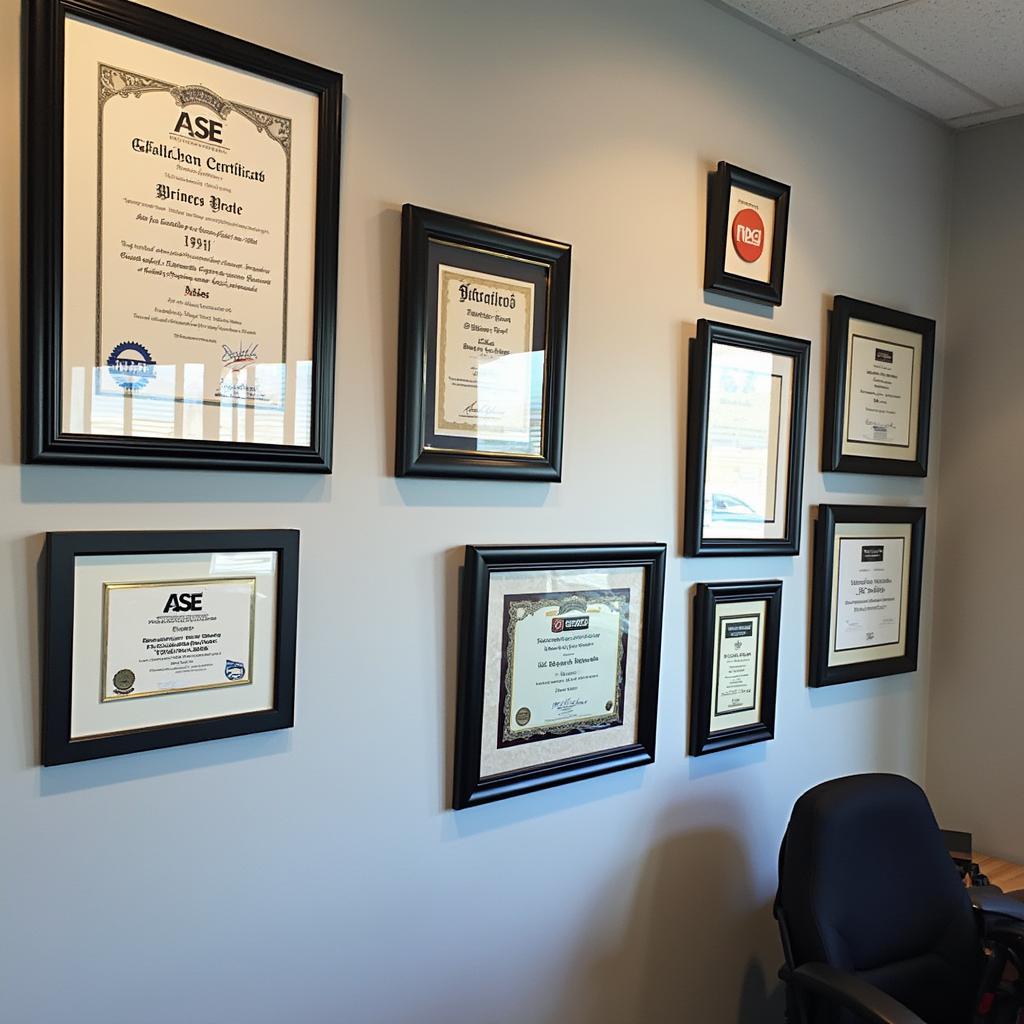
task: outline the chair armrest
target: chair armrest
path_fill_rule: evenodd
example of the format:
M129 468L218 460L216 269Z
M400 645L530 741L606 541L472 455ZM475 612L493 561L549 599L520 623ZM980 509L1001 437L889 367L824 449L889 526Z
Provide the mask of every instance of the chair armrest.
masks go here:
M1014 897L1007 895L995 886L985 886L981 887L970 887L967 891L975 909L985 915L998 915L1002 917L1024 922L1024 902Z
M798 987L822 997L849 1010L862 1020L875 1024L925 1024L919 1017L886 993L855 975L822 963L803 964L791 972L786 972L786 980Z

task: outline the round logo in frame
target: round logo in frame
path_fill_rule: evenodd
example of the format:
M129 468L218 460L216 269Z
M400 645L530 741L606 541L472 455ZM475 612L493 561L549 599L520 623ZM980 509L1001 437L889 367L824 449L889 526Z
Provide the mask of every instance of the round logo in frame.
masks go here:
M119 694L127 694L132 691L136 677L133 671L129 669L122 669L115 673L112 680L115 691Z
M521 727L525 727L529 722L531 718L531 713L529 709L525 707L521 707L515 714L515 722Z
M760 214L755 210L745 207L737 212L731 226L731 237L734 250L741 260L748 263L756 262L761 256L764 250L765 240L765 226Z

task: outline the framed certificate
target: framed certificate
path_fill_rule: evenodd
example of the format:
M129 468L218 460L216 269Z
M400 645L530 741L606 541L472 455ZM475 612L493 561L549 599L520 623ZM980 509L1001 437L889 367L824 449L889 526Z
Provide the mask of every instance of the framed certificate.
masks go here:
M46 630L43 681L42 762L51 765L289 727L293 724L299 532L287 530L214 531L190 532L72 532L46 535Z
M744 555L796 555L800 548L805 427L810 342L700 319L690 351L684 551L687 556Z
M691 690L689 754L697 756L773 738L778 668L782 582L773 580L756 582L697 584L694 602L694 633Z
M396 451L396 476L435 476L560 481L570 262L570 245L407 205L403 217Z
M790 197L790 186L722 161L709 179L708 208L704 288L710 291L772 305L781 305Z
M453 806L459 809L654 761L665 557L664 544L571 547L467 547L463 580Z
M24 459L28 462L331 471L342 79L335 73L122 0L26 0L25 147Z
M821 505L815 531L814 570L811 628L811 686L817 687L914 671L917 667L925 514L924 508Z
M928 448L935 331L935 321L842 296L835 299L830 326L822 455L822 471L927 476Z

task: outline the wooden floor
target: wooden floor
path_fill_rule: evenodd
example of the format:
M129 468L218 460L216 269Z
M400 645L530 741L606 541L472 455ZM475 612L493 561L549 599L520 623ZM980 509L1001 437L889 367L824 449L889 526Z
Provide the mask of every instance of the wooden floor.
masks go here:
M974 859L983 874L987 876L992 884L997 886L1007 892L1013 892L1024 889L1024 866L1016 864L981 854L975 854Z

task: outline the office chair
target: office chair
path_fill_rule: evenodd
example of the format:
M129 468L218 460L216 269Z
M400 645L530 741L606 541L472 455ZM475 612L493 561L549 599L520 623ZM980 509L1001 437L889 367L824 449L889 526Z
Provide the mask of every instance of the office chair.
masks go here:
M965 889L945 844L924 792L910 780L895 775L871 774L837 779L814 787L797 800L781 847L778 890L775 907L786 961L779 974L786 986L788 1024L971 1024L975 1021L1016 1021L1024 996L1020 982L1002 983L1007 962L1024 977L1024 904L991 887Z

